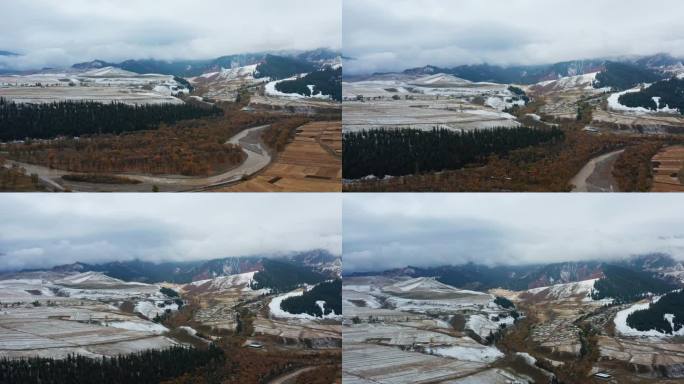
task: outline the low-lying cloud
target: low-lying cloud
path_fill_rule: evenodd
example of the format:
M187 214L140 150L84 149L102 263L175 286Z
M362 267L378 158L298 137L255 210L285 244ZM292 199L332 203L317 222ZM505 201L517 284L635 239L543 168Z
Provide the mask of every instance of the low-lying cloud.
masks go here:
M298 194L217 194L181 195L155 194L92 195L86 194L64 195L32 195L8 194L0 200L0 270L49 267L78 261L92 263L138 259L156 262L161 261L202 260L226 257L265 254L278 254L315 249L325 249L335 254L341 254L341 197L333 194L302 195Z
M653 252L664 252L679 258L684 257L684 198L676 195L620 195L520 194L410 194L386 196L349 194L344 196L343 220L344 238L343 242L344 268L346 272L383 270L408 266L460 265L469 262L490 265L511 265L588 260L606 260Z
M323 47L339 49L341 42L341 0L298 0L285 2L265 0L240 1L210 0L189 1L177 0L28 0L0 2L0 12L3 21L0 25L0 49L21 54L20 56L0 56L0 68L25 69L39 69L45 67L65 67L75 63L97 59L117 62L129 59L207 59L229 54L278 50L302 50Z
M497 2L476 0L344 0L343 5L343 48L345 56L353 58L345 63L345 73L353 74L400 70L426 65L449 66L486 63L503 65L522 64L544 64L570 60L632 55L643 55L665 52L684 57L684 25L681 21L684 3L676 0L664 0L655 4L632 0L573 1L551 0L514 0Z

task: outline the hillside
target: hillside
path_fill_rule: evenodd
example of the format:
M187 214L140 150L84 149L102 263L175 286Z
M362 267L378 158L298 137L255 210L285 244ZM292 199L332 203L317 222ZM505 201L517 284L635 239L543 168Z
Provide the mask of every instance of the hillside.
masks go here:
M658 332L667 334L680 333L684 325L684 291L669 293L660 298L657 302L653 303L646 309L634 311L627 318L627 324L630 327L640 331L647 331L654 330Z
M290 291L304 284L316 284L326 280L326 276L308 267L301 266L288 261L272 259L263 259L263 269L254 275L251 289L270 289L274 292L285 292Z
M677 287L673 284L654 277L653 273L635 270L615 265L604 265L603 270L604 276L595 282L593 291L591 295L592 299L597 300L612 298L615 303L623 303L636 301L644 297L647 293L656 294L662 294L671 291Z
M624 90L629 89L639 84L655 82L663 78L661 75L652 70L640 67L634 64L615 62L607 62L604 69L596 75L596 79L594 83L594 88L599 88L610 87L616 90Z
M630 108L645 108L654 111L664 110L668 111L677 110L680 114L684 114L684 79L672 78L673 79L659 81L637 92L631 92L623 94L619 97L619 103Z
M257 72L255 75L256 78L263 78L268 77L272 80L277 80L287 78L297 74L307 73L312 72L316 69L314 65L308 62L298 59L271 55L267 55L263 61L257 67Z
M329 96L332 100L341 101L342 97L342 67L335 69L327 66L325 69L313 72L294 80L287 80L279 82L275 85L275 89L280 92L287 93L296 93L308 97L319 95Z

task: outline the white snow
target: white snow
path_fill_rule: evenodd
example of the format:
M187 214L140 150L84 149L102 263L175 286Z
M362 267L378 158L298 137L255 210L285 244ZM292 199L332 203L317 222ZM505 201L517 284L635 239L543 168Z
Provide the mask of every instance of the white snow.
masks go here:
M524 106L525 104L524 100L520 99L514 100L510 97L499 97L491 96L486 99L485 104L499 111L503 111L504 109L512 107L514 105Z
M490 333L496 333L500 328L501 324L508 326L514 323L515 319L512 316L500 317L497 321L491 320L489 316L482 314L476 314L469 316L469 317L464 328L471 330L483 339L490 335Z
M558 79L554 80L544 81L536 84L539 86L547 88L550 87L556 90L565 90L575 88L582 88L586 90L593 90L593 83L595 79L598 72L594 72L581 75L573 76L562 77Z
M193 336L195 336L197 335L197 331L193 328L188 326L180 326L179 328L184 330L185 331L189 334Z
M536 366L537 359L532 356L528 353L524 352L517 352L516 355L519 356L524 359L526 363L533 367Z
M154 319L157 315L161 315L166 312L166 308L172 311L178 310L178 306L176 303L168 304L164 304L164 300L157 300L153 302L149 301L140 301L134 306L134 311L141 314L149 319ZM157 305L163 305L160 307Z
M140 322L128 321L118 321L116 322L108 322L104 324L107 326L123 329L135 331L147 332L155 334L161 334L165 332L169 332L167 328L159 324L148 322L144 323Z
M491 363L504 356L503 353L494 347L475 347L473 348L465 346L450 346L448 347L438 347L425 349L428 353L440 356L454 358L458 360L476 362Z
M552 285L553 286L540 287L527 290L527 292L536 295L542 294L555 299L565 299L577 296L584 296L585 299L591 300L590 295L595 283L599 279L591 279L582 281L569 283Z

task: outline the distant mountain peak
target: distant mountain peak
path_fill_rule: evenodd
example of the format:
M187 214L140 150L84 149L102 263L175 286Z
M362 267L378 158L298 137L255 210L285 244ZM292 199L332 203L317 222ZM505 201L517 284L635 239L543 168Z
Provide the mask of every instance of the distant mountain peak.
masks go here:
M111 63L101 60L94 60L92 61L73 64L71 68L81 70L98 69L108 67L116 67L119 65L112 63Z

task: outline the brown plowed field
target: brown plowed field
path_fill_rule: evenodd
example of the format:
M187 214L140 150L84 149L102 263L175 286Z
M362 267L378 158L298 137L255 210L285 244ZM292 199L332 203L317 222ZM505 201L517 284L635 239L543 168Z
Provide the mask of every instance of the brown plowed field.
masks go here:
M656 154L652 159L654 178L653 184L651 192L684 192L684 146L671 146L665 148Z
M341 192L341 153L342 149L341 122L334 121L332 122L315 122L307 124L297 129L294 139L286 146L284 151L278 155L277 159L262 172L244 182L218 190L233 192Z

